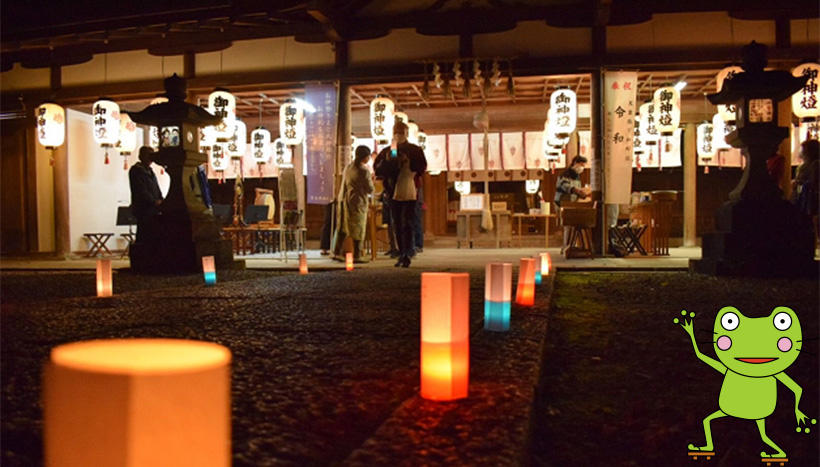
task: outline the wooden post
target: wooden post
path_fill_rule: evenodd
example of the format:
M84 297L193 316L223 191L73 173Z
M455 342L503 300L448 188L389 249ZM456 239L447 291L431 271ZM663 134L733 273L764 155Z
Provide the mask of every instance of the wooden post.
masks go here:
M693 123L687 123L684 130L683 177L683 207L684 215L683 246L688 247L696 246L696 240L697 236L696 231L696 192L697 186L696 182L697 174L696 137L696 125Z
M784 199L790 199L792 188L791 184L792 144L792 116L791 99L787 99L778 103L778 126L785 127L789 129L787 136L781 143L779 147L778 153L784 157L784 171L778 184L783 194Z
M71 252L69 218L69 190L67 150L70 136L67 131L65 143L54 150L54 164L53 168L54 194L55 236L55 252L57 256L67 260Z

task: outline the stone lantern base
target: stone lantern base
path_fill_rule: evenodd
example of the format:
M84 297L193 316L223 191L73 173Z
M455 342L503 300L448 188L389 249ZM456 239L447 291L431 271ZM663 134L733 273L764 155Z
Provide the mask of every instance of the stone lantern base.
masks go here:
M690 260L690 271L712 275L725 276L782 277L817 277L820 265L814 258L814 234L810 219L789 202L781 199L764 198L756 200L740 200L727 202L717 211L715 217L717 231L703 236L701 260Z

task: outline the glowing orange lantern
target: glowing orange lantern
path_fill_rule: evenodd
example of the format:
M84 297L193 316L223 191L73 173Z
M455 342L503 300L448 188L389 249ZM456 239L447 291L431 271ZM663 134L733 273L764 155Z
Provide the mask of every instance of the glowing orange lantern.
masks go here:
M512 263L489 263L486 265L485 280L485 296L484 329L490 331L508 331L510 323L511 284L512 276Z
M516 304L524 306L534 306L535 284L535 259L531 258L521 258L520 264L516 300Z
M54 347L44 373L44 446L45 466L66 465L192 465L229 466L231 462L230 431L230 351L222 346L206 342L166 339L120 339L77 342Z
M421 397L432 400L445 401L467 397L469 381L469 273L422 273L421 284L421 349L420 353Z
M206 285L214 285L216 282L216 276L214 260L214 256L202 256L202 266L203 270L204 278Z
M97 259L96 272L97 296L100 297L112 297L112 268L110 259Z
M541 257L541 276L544 277L549 276L551 267L551 257L548 252L543 252L538 255Z
M353 253L351 252L347 252L345 256L345 260L346 268L347 271L352 271L354 268L353 257Z
M299 272L303 275L308 274L308 270L307 259L306 254L302 253L299 256Z

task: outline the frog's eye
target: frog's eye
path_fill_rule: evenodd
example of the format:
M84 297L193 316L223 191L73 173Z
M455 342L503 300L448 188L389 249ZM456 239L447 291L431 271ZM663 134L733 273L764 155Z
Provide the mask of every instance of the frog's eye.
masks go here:
M721 323L722 327L728 331L731 331L737 328L739 324L739 319L736 313L728 312L721 317Z
M792 323L792 318L788 313L784 312L780 312L775 315L773 321L775 326L778 330L783 331L789 329Z

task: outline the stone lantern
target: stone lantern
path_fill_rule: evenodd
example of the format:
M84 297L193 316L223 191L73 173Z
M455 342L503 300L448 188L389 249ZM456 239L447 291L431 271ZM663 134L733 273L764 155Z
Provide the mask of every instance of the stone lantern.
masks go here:
M704 235L702 260L693 260L692 266L696 271L718 275L748 275L772 277L818 274L817 265L814 261L813 230L809 219L782 197L782 193L766 170L766 160L775 155L781 141L788 135L788 129L777 125L778 102L786 99L802 88L806 77L797 78L785 71L764 71L766 64L766 46L752 42L743 49L743 72L726 81L720 92L707 96L712 104L737 105L737 128L726 136L726 142L733 147L740 148L747 162L740 183L729 195L730 199L719 208L715 215L717 232Z
M160 236L149 244L137 242L130 247L131 269L139 273L191 273L200 271L202 256L214 256L217 269L229 267L234 263L230 240L220 240L219 228L211 210L204 204L203 179L200 165L207 163L207 156L199 151L199 128L220 123L223 118L214 115L202 108L185 102L187 86L185 80L175 75L165 80L165 88L168 101L151 105L139 112L128 113L135 123L159 127L160 140L155 162L165 167L170 177L169 191L161 206Z

